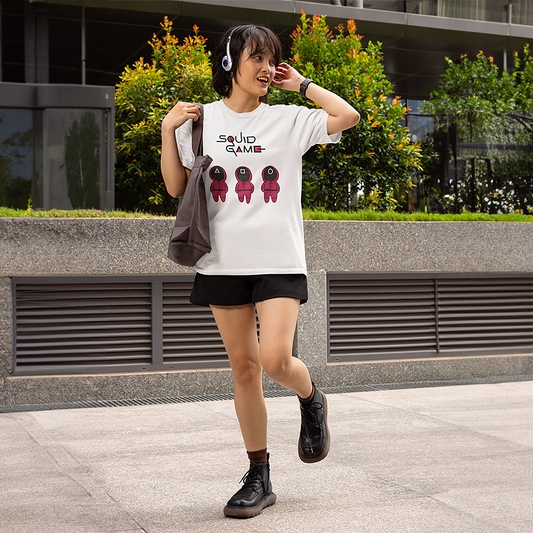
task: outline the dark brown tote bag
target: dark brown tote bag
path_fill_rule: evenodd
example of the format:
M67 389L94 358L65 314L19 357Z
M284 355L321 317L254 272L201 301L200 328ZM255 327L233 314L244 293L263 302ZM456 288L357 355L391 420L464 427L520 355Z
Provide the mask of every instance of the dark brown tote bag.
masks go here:
M192 145L195 161L184 193L180 200L176 219L169 242L168 257L178 264L186 266L193 266L202 256L211 251L208 212L203 174L209 167L213 159L207 155L202 155L203 149L202 141L203 121L203 106L199 103L200 117L193 123L192 136Z

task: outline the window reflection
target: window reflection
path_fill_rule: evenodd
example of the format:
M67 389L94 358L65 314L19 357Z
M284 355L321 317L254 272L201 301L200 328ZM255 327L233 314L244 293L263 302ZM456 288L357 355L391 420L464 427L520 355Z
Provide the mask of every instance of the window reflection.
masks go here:
M0 205L13 208L26 209L31 200L33 156L33 134L32 111L21 109L0 109Z
M86 109L46 109L42 114L43 135L42 144L42 156L36 166L37 182L42 187L35 207L47 209L51 206L63 209L100 208L100 155L102 111Z
M0 109L0 205L20 209L69 209L102 208L105 202L102 196L107 189L107 169L105 157L101 160L101 150L106 148L106 112L99 109L72 109L56 108L30 110L29 109Z

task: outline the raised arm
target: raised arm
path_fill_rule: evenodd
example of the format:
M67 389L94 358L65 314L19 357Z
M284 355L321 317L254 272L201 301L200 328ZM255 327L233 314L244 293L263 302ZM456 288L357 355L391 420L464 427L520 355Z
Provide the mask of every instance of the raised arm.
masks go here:
M161 170L167 191L172 197L179 197L184 193L191 171L183 166L178 151L175 134L177 128L184 124L188 120L192 118L195 122L200 115L199 108L194 104L179 102L172 109L162 121L161 132L162 137L161 156Z
M329 114L327 125L327 131L329 135L343 131L352 127L358 123L360 118L359 114L350 104L340 97L328 90L321 87L314 82L309 84L306 93L306 97L313 101ZM297 71L286 63L282 63L276 68L275 77L271 84L281 89L299 92L300 86L302 82L305 78Z

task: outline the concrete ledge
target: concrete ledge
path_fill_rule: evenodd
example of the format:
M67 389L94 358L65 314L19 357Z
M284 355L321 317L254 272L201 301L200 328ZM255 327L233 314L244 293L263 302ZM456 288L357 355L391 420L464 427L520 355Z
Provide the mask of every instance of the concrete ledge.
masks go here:
M377 222L355 221L304 221L308 271L397 272L426 271L431 272L532 272L533 244L533 223L455 222ZM70 219L0 218L0 251L1 255L0 276L22 276L26 275L179 273L193 271L175 264L166 258L168 240L173 224L173 219Z
M461 357L453 358L441 358L344 364L329 364L318 371L312 368L313 376L324 386L339 386L393 383L412 383L426 381L448 381L452 380L488 378L494 376L528 375L533 373L533 355L529 354L522 355Z
M4 381L2 405L9 406L20 405L75 402L89 400L118 400L134 398L160 398L227 393L233 391L233 380L231 370L227 369L218 370L111 374L51 376L9 377Z
M355 221L305 221L306 255L309 271L390 272L533 272L533 223L450 222L377 222Z
M530 274L533 270L533 224L523 223L415 222L361 222L305 221L305 231L310 301L301 307L298 325L298 355L308 366L316 382L327 387L371 384L450 380L533 374L533 354L459 357L335 364L327 364L327 272L393 273L432 272L438 273L509 272ZM93 400L170 397L230 393L233 389L232 374L226 369L151 373L25 377L11 375L13 353L11 277L40 276L142 274L180 274L193 272L166 259L168 240L173 223L173 219L60 219L0 218L0 328L0 402L6 406L60 403ZM264 385L266 390L278 389L278 385L265 376Z
M230 369L201 371L181 371L146 373L20 377L9 377L3 382L1 406L7 409L14 406L49 404L59 404L97 400L112 400L166 398L225 394L233 392L233 379ZM310 368L313 379L323 387L340 387L360 385L446 381L489 378L496 375L500 378L533 375L533 355L524 355L470 357L466 358L447 358L360 363L333 364ZM264 375L264 390L278 390L282 387Z
M0 218L0 251L2 258L0 266L0 276L56 275L150 274L192 272L192 270L175 264L167 258L168 241L174 221L170 219L64 219Z

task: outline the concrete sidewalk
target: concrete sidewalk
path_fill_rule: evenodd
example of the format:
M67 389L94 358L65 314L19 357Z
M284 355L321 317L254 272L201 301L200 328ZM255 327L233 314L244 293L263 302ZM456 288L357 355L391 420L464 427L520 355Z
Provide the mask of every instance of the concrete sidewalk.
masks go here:
M520 381L504 383L464 385L328 394L329 423L332 434L331 454L321 463L310 465L298 461L299 410L296 397L267 398L273 489L279 501L256 518L241 520L225 518L221 510L238 486L247 464L232 400L156 405L39 411L0 414L0 532L5 533L169 533L180 532L221 533L225 532L440 533L533 532L533 381Z

